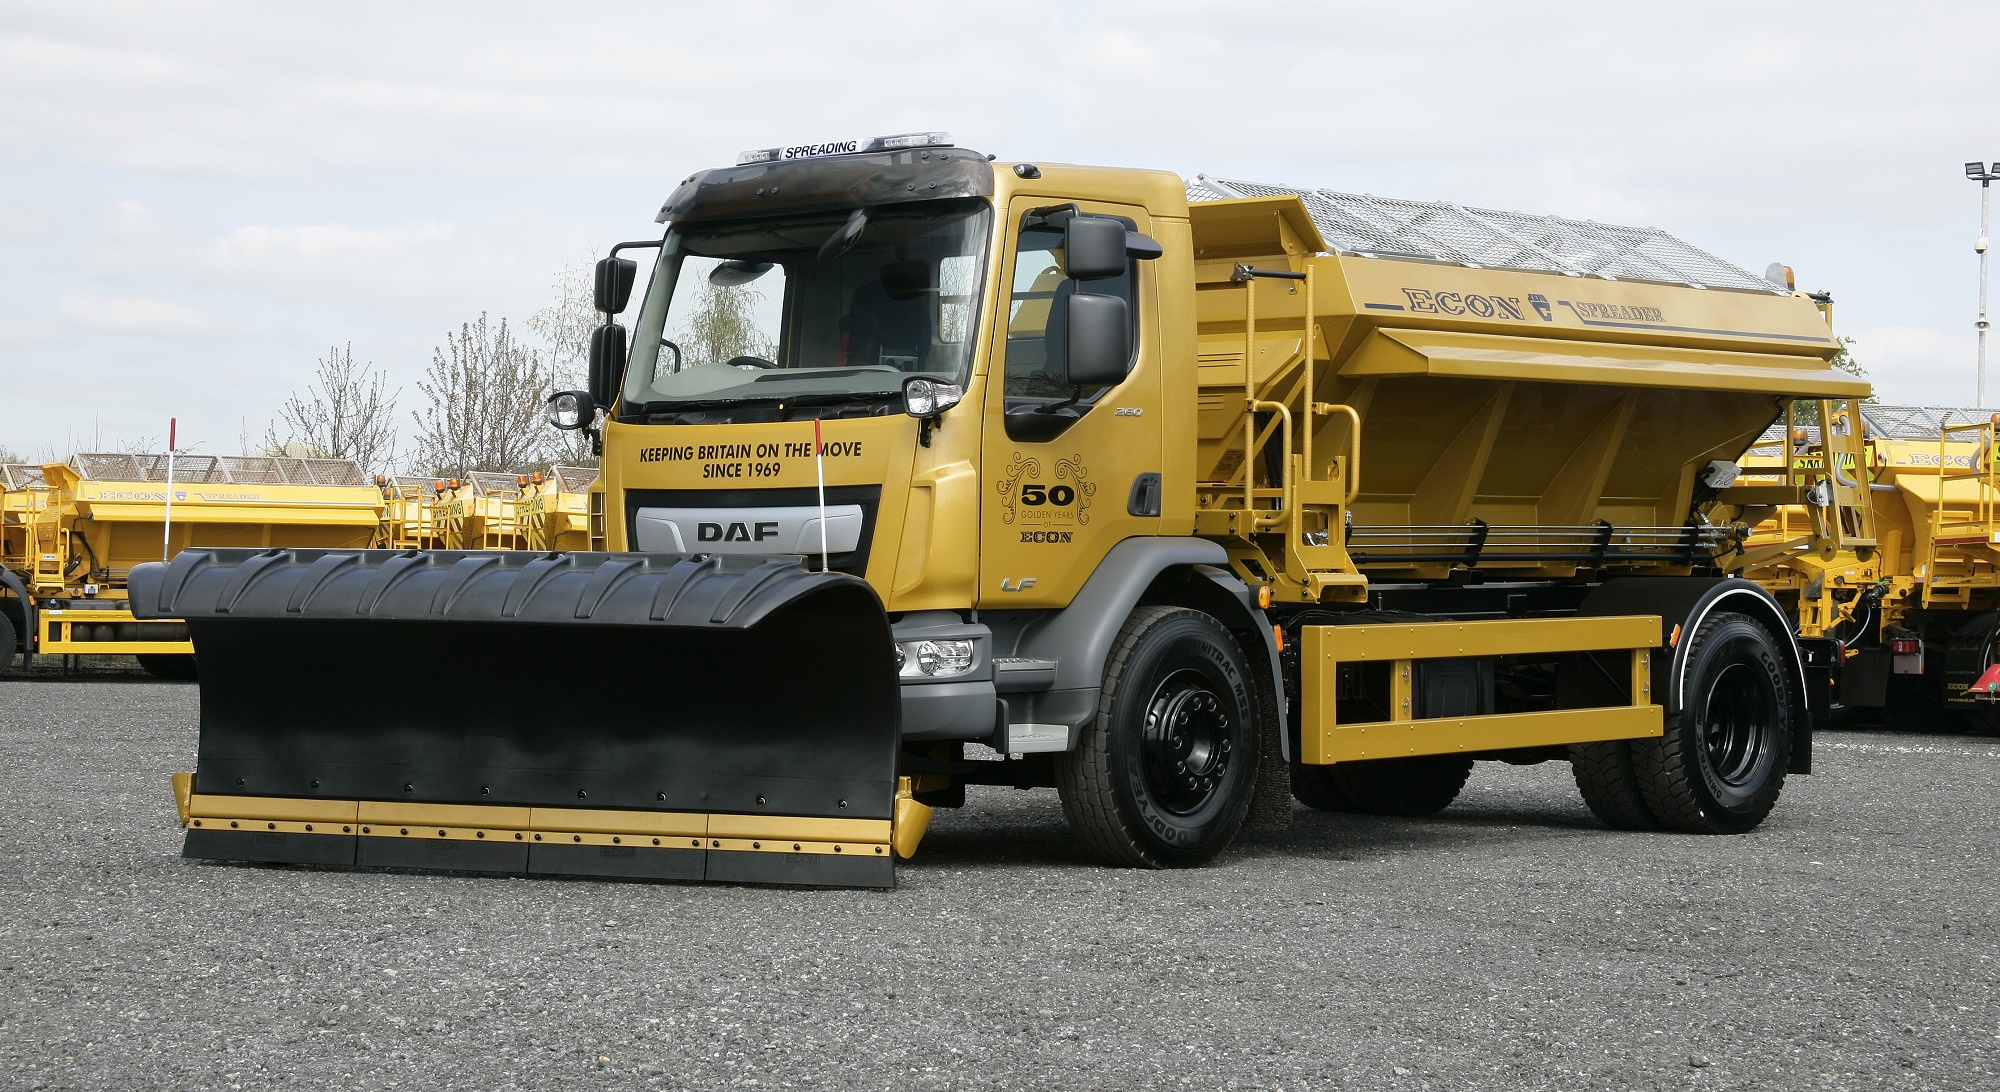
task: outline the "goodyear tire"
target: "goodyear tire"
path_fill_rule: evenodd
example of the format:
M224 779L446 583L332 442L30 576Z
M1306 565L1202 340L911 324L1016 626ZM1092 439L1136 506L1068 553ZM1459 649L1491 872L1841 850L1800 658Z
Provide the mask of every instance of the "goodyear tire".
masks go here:
M1421 817L1435 814L1450 805L1464 786L1473 765L1473 759L1449 754L1340 763L1327 768L1331 780L1349 805L1346 810L1367 814L1406 817Z
M1574 781L1591 812L1606 825L1619 830L1657 830L1661 825L1648 808L1640 781L1635 771L1629 740L1571 744L1569 750Z
M198 679L195 658L192 654L140 653L135 656L141 668L150 676L165 681L192 682Z
M1083 731L1076 750L1057 756L1057 784L1069 825L1087 851L1109 864L1153 868L1194 866L1206 862L1228 845L1241 828L1252 796L1259 755L1258 704L1242 651L1228 631L1210 615L1182 608L1148 605L1133 612L1115 641L1107 664L1098 714Z
M1782 790L1790 754L1796 694L1773 635L1746 615L1721 611L1702 624L1687 653L1682 710L1668 717L1662 738L1630 741L1634 769L1649 812L1668 828L1691 833L1733 834L1751 831L1769 814Z

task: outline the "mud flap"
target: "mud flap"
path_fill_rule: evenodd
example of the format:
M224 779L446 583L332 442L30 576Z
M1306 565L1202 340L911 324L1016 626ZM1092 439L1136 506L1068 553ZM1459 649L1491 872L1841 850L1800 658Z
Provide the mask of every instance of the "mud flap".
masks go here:
M901 711L888 621L871 587L850 575L809 572L801 559L619 554L192 549L131 573L135 614L185 618L194 639L203 699L192 812L252 816L265 831L190 826L184 855L212 859L685 880L893 886L893 854L888 851ZM357 802L357 817L336 835L325 822L309 835L286 816L337 801Z

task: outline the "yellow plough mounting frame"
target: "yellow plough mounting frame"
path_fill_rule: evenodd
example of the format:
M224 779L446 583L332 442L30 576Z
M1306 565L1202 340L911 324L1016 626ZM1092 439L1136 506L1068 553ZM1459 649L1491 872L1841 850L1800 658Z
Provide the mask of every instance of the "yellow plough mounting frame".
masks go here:
M1629 738L1659 737L1663 731L1663 708L1651 701L1652 650L1660 644L1662 621L1655 615L1302 627L1301 762L1312 765L1407 756L1472 752ZM1429 659L1554 654L1629 650L1632 704L1535 712L1420 718L1413 716L1414 662ZM1342 725L1336 717L1338 672L1343 663L1389 663L1391 719Z

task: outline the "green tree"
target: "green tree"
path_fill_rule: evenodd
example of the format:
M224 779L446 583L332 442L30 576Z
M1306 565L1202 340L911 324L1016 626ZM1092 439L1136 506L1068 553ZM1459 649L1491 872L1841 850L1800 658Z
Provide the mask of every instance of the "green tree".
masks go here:
M1830 362L1833 367L1860 378L1866 378L1868 374L1866 368L1852 355L1851 348L1857 341L1852 337L1840 336L1835 339L1837 343L1837 349ZM1880 400L1873 392L1863 401L1874 404Z

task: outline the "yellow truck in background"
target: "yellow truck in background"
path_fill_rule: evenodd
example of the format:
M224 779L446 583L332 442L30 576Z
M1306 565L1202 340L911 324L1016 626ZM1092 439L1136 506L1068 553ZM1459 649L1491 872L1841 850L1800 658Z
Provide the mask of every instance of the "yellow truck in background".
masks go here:
M377 475L376 482L385 506L375 545L384 549L502 550L507 549L579 551L593 549L591 496L597 469L557 464L531 473L473 472L467 479ZM594 539L600 549L603 535L600 528Z
M176 619L139 619L130 610L126 580L133 567L194 547L291 548L363 548L373 543L383 504L352 461L182 454L175 458L170 503L165 454L80 453L65 463L0 468L7 489L0 496L0 671L18 655L133 655L147 672L164 678L193 678L193 647L186 627Z
M189 858L673 879L888 886L937 807L962 804L968 783L1055 787L1078 840L1106 863L1169 868L1208 862L1246 827L1288 823L1294 798L1313 808L1421 816L1448 805L1477 761L1567 761L1590 808L1613 827L1727 834L1754 829L1775 806L1787 775L1810 772L1812 728L1827 713L1836 641L1795 636L1793 613L1740 570L1751 507L1802 503L1818 482L1735 486L1736 460L1796 403L1831 419L1869 388L1830 365L1838 345L1815 303L1658 231L1130 169L992 159L929 133L760 151L681 183L660 211L663 235L617 246L598 266L590 387L551 398L551 423L598 439L604 463L565 546L528 551L192 550L132 574L135 611L187 620L202 668L202 725L195 770L175 779ZM571 687L497 688L386 709L373 696L453 662L529 662ZM1806 548L1847 551L1867 537L1867 490L1835 484ZM625 313L645 249L653 270L628 330Z
M1996 730L2000 723L2000 550L2000 470L1994 459L1996 416L1989 410L1863 404L1829 418L1832 427L1822 430L1817 419L1778 423L1740 460L1743 491L1770 488L1790 496L1805 487L1803 502L1753 507L1745 516L1755 526L1744 545L1745 574L1767 588L1796 616L1800 634L1837 641L1841 664L1836 676L1836 700L1851 709L1878 709L1895 728L1929 731ZM1857 538L1833 524L1820 504L1842 480L1866 486L1873 530ZM1829 464L1825 447L1850 435L1859 439Z

